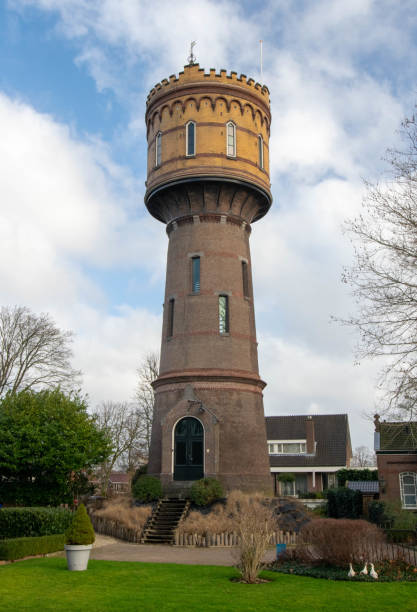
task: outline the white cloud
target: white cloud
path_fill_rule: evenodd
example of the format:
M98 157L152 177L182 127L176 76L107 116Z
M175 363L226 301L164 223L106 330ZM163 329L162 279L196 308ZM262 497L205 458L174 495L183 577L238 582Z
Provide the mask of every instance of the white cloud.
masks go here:
M159 344L160 318L142 308L135 309L118 304L116 314L109 314L109 303L115 299L94 278L94 269L128 269L140 278L141 268L147 270L142 290L147 290L152 275L162 282L165 239L162 226L151 220L148 214L142 221L132 208L131 199L137 200L137 193L129 193L137 185L127 172L113 163L103 145L93 140L82 141L48 115L39 114L27 104L0 95L0 165L1 169L0 194L0 296L2 304L24 304L36 311L50 311L59 327L76 331L74 366L84 371L85 388L94 400L119 397L129 400L134 383L134 372L142 355Z
M270 385L265 397L268 409L290 412L316 410L350 412L358 436L361 411L373 409L375 365L352 368L352 334L328 321L331 314L344 316L352 307L350 296L340 282L341 266L349 264L352 249L339 230L344 218L358 212L363 191L362 177L371 178L379 172L384 149L396 142L394 133L414 94L416 71L414 3L389 0L320 0L302 3L272 0L263 4L207 0L184 3L119 0L14 0L8 4L20 10L31 6L57 15L57 34L71 40L77 52L76 64L87 68L101 93L111 89L130 110L129 123L118 130L118 147L138 141L144 167L143 112L147 90L156 82L183 67L190 38L199 41L196 50L201 67L231 68L259 79L259 38L264 39L264 80L270 86L272 106L271 175L275 204L268 216L253 227L252 242L262 372ZM100 141L76 139L68 129L24 106L0 98L4 126L16 150L0 152L9 176L0 190L10 204L4 218L0 217L4 251L14 254L0 268L10 295L29 295L36 305L46 296L72 321L64 303L75 301L80 322L91 319L91 328L84 328L76 348L84 355L89 385L99 390L102 377L112 381L105 388L116 395L118 379L125 388L130 367L122 353L125 340L130 364L138 338L130 345L127 323L152 330L145 344L150 343L158 324L143 310L118 310L116 315L104 315L106 296L84 267L101 265L105 269L117 266L135 270L140 261L154 284L162 285L166 241L162 226L135 211L142 188L129 171L112 163L109 151ZM102 304L90 314L88 304ZM15 135L19 122L27 127ZM61 297L52 295L58 285ZM89 348L87 338L95 338ZM25 168L25 181L19 180ZM100 337L100 327L107 331Z

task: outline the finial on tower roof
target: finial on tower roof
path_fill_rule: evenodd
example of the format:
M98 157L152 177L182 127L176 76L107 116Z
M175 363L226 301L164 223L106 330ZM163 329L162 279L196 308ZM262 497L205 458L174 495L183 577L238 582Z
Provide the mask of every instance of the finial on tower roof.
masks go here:
M195 56L193 52L193 48L197 45L196 41L192 41L190 45L190 54L188 58L188 64L191 65L195 64L196 57Z

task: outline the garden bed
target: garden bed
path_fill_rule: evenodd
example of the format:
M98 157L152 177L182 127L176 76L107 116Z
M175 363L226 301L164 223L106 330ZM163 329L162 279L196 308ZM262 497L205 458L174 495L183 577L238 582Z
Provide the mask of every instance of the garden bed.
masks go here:
M281 573L331 580L355 582L389 582L404 581L417 582L417 568L404 561L394 560L389 560L375 564L375 569L378 574L377 580L368 575L361 575L360 572L364 566L354 566L355 576L351 577L348 576L349 567L343 568L326 565L313 565L305 564L290 560L291 561L276 561L268 566L269 570Z

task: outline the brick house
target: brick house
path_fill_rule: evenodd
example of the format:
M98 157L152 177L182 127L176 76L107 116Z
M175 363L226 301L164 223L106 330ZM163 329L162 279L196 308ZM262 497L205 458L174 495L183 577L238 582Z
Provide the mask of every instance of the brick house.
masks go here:
M374 448L376 453L380 488L380 499L392 501L400 500L403 508L417 510L417 422L392 422L380 421L380 417L377 413L374 418L375 428Z
M270 466L274 484L274 491L276 495L295 495L299 493L318 492L337 485L336 474L338 470L349 466L352 455L348 417L345 413L333 415L318 415L274 416L266 417L266 425ZM292 474L296 477L293 482L280 482L280 474Z

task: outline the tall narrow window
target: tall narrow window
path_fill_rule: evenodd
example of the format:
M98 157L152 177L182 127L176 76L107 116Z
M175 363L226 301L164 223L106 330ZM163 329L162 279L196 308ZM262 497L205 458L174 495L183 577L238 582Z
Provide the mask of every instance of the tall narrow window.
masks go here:
M191 261L192 261L192 292L195 293L199 293L200 291L200 257L193 257Z
M232 122L228 122L226 128L226 134L227 156L236 157L236 125Z
M162 133L158 132L156 136L155 147L155 165L158 166L161 164L162 158Z
M195 122L191 121L186 124L186 156L194 156L196 149L196 126Z
M169 300L168 311L168 320L167 333L167 337L172 337L173 335L174 323L174 316L175 300L176 299L172 298Z
M258 147L259 161L259 165L262 170L264 168L263 149L263 139L261 135L259 135L258 138Z
M408 508L413 509L417 508L417 473L413 472L405 472L400 474L400 485L401 499L403 508Z
M219 295L219 330L220 334L229 333L229 309L228 296L224 295Z
M248 266L247 262L243 261L242 262L242 273L243 293L244 297L249 297L248 273Z

